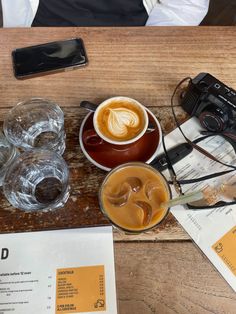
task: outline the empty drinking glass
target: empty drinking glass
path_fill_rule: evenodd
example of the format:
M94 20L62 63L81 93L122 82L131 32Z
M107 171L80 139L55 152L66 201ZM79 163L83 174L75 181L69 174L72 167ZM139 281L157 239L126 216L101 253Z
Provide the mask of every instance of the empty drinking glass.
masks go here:
M3 183L3 190L6 197L13 206L22 210L29 211L50 211L63 206L66 202L69 196L69 173L67 165L63 158L58 154L54 152L40 149L37 149L25 152L17 157L7 171Z
M3 126L5 135L12 144L24 150L28 150L34 148L40 148L55 151L62 155L65 149L64 115L60 107L56 104L48 100L39 98L33 98L19 103L10 110L4 121L4 125Z
M10 143L7 140L0 130L0 185L1 187L5 174L5 173L8 168L16 156L17 155L17 151L15 147Z

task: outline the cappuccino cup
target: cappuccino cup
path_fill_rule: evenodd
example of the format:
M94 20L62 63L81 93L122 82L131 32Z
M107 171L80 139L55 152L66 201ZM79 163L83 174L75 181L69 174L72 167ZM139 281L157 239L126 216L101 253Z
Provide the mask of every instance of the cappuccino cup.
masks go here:
M94 128L99 137L105 141L112 144L119 145L125 145L130 144L136 141L142 137L146 131L148 127L148 115L146 110L144 106L137 101L133 99L126 97L113 97L102 102L97 108L94 114L93 118L93 122Z

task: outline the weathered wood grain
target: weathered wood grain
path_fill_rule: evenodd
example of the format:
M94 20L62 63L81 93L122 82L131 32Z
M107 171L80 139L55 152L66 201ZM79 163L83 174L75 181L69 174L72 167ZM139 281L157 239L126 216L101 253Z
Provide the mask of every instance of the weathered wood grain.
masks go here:
M82 227L94 225L105 225L109 223L100 211L98 201L98 191L101 184L106 175L105 171L99 169L89 162L83 154L79 145L79 131L81 123L87 112L85 109L78 108L77 111L73 108L64 107L65 119L65 128L67 136L64 157L68 164L70 171L70 175L71 195L65 207L49 213L25 213L12 207L4 197L2 191L0 194L0 218L1 232L14 232L53 229ZM146 232L145 234L128 236L121 232L115 230L115 240L122 241L127 239L132 240L154 241L167 239L167 240L179 238L180 239L188 239L187 235L171 214L167 218L161 226L152 231ZM170 118L166 119L165 117L170 117L170 108L162 107L158 108L150 108L159 119L164 132L169 132L173 123ZM181 109L177 106L176 112L180 119L186 117ZM0 113L2 118L8 112L9 108L0 108ZM162 117L163 112L165 113Z
M55 100L63 106L76 108L81 100L86 99L98 102L111 96L118 95L130 96L137 99L147 106L168 106L170 102L170 96L178 81L187 76L194 76L201 72L210 72L229 85L236 87L235 73L236 69L236 44L234 40L236 32L235 27L178 27L149 27L143 28L60 28L0 29L0 66L1 80L0 89L1 93L0 106L10 107L20 100L33 96L43 96ZM15 48L33 45L51 41L67 39L74 37L83 37L89 60L88 66L77 70L22 81L18 81L14 78L12 69L11 52Z
M117 287L117 291L119 310L119 314L209 314L232 314L236 313L236 294L205 257L195 246L188 242L170 242L168 243L126 243L125 244L119 243L115 243L115 252Z

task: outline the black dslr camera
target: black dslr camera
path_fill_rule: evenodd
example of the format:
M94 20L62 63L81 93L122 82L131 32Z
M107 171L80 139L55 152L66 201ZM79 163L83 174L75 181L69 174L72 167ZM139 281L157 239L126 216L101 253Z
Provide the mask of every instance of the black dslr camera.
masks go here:
M208 73L201 73L191 80L185 92L181 101L181 105L184 110L192 116L198 117L201 125L209 131L220 133L226 132L234 136L236 133L236 91L224 84Z

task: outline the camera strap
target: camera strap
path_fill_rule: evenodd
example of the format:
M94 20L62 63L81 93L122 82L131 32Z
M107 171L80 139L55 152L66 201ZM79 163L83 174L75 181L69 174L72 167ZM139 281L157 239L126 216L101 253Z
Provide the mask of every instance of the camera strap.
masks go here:
M167 152L164 137L163 135L162 139L163 147L166 158L167 166L172 180L168 181L169 184L173 184L175 189L178 194L184 194L182 190L182 185L195 183L205 181L210 179L228 174L236 170L236 169L225 170L225 171L215 173L204 176L197 178L192 179L178 180L174 169ZM236 201L228 202L220 201L214 205L202 206L196 206L188 204L187 205L188 208L194 210L198 210L213 209L218 207L222 207L236 204ZM203 140L207 138L212 135L208 135L199 138L194 141L196 143L200 142ZM208 157L207 154L206 157Z
M224 137L229 143L233 148L236 153L236 142L234 138L227 136L227 132L223 133L203 132L204 136L200 137L193 141L192 141L186 137L181 128L174 111L174 98L177 91L180 86L186 81L192 78L188 77L179 82L174 91L171 98L171 106L174 119L177 126L181 133L185 139L192 147L196 149L205 156L216 162L231 169L228 170L211 174L197 178L191 179L182 180L178 180L174 169L167 152L165 142L164 135L162 138L163 147L166 158L167 166L171 176L172 181L169 181L170 184L173 184L175 189L178 194L184 194L182 190L181 184L190 184L207 180L220 176L227 174L236 170L236 167L232 165L224 163L208 152L204 149L197 145L200 142L209 137L219 135ZM187 205L189 209L194 209L198 210L215 208L219 207L223 207L227 205L232 205L236 204L236 200L232 202L225 202L221 201L214 205L206 206L198 206L196 207L192 205L188 204Z

